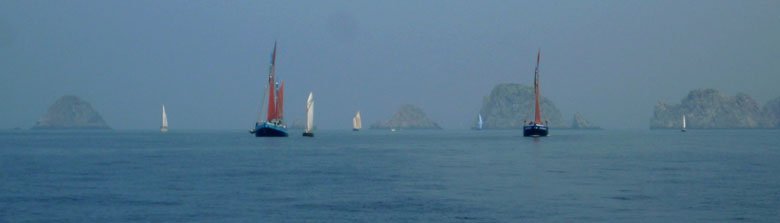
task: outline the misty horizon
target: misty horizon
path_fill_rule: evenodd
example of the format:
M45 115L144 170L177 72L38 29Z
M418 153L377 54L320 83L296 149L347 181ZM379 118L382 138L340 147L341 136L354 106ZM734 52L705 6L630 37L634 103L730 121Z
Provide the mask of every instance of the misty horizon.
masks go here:
M421 107L431 119L446 129L466 129L471 127L485 98L496 84L505 83L532 84L537 49L541 49L541 94L554 102L568 122L577 111L593 124L606 128L647 129L654 105L659 101L678 103L691 89L714 88L730 96L741 92L752 96L761 105L779 96L780 65L775 62L780 52L777 9L780 3L773 1L730 2L726 1L643 2L639 1L567 2L534 3L510 1L471 2L463 1L394 2L230 2L146 1L120 2L87 1L65 2L8 1L0 3L0 77L2 102L0 128L31 127L61 95L75 95L91 103L113 129L159 129L161 104L165 104L171 129L249 129L257 119L274 41L279 42L276 76L285 82L285 122L303 121L306 97L312 91L318 108L314 116L318 129L350 129L352 117L359 109L365 126L390 119L402 103Z

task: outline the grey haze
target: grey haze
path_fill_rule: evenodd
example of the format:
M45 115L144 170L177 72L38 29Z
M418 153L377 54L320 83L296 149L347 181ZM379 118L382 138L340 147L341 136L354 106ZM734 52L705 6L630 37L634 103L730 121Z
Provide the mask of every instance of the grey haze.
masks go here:
M285 110L287 121L303 120L306 95L312 90L317 100L317 125L327 129L349 129L353 113L360 109L366 124L389 119L401 104L416 104L444 128L468 128L473 122L484 98L496 84L508 82L531 84L536 50L542 48L542 94L555 102L567 120L577 111L596 125L608 128L646 128L657 100L677 102L693 88L716 88L729 95L743 91L763 103L780 95L780 43L780 1L331 1L0 1L0 128L31 127L57 98L72 93L91 103L114 129L158 129L160 121L160 105L165 103L172 129L249 129L257 118L257 110L274 40L279 43L277 76L286 81Z

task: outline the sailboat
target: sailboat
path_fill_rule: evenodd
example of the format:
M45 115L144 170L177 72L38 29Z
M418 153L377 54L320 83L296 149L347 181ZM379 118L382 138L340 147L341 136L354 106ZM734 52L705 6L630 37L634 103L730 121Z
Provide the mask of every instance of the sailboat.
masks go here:
M683 113L682 120L682 125L681 132L686 132L686 119L684 114Z
M540 79L539 73L540 53L540 49L537 54L537 61L535 70L534 83L535 111L534 109L534 120L523 127L523 135L527 137L534 137L547 136L549 131L548 127L542 121L540 105Z
M268 90L267 94L268 103L268 107L265 120L259 120L263 117L261 116L257 119L259 119L255 124L255 128L249 131L257 137L287 137L288 135L286 127L283 120L283 108L284 80L280 84L276 82L275 69L276 54L277 44L275 43L272 55L271 56L271 63L269 71L267 84L266 86ZM263 103L266 99L265 95L263 97ZM259 111L263 111L262 107Z
M307 118L306 125L303 135L304 136L308 137L312 137L314 136L313 131L313 117L314 105L313 94L311 91L310 93L307 100L306 109Z
M160 128L160 132L165 133L168 131L168 125L167 116L166 114L164 105L162 105L162 124Z
M478 114L478 118L477 123L475 127L472 127L473 130L482 130L483 128L483 120L481 114Z
M356 115L353 118L353 131L359 131L362 127L362 122L360 114L360 111L357 111Z

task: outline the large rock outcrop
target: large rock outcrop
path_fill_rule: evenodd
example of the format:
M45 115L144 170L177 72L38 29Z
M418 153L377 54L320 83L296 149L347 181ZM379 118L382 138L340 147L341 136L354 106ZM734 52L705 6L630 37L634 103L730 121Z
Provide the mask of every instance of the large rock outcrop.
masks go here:
M483 127L487 129L497 129L520 128L527 122L533 119L534 98L533 87L511 83L498 84L493 88L489 96L484 98L482 107L480 111L483 117ZM551 101L544 97L542 97L540 102L541 106L543 120L548 121L550 127L563 128L570 127L564 123L560 112Z
M376 123L370 126L373 129L440 129L442 128L436 123L429 119L422 109L412 105L406 104L407 105L402 105L399 109L390 120L384 122Z
M575 113L573 117L573 119L571 127L573 129L599 129L601 128L592 124L587 120L579 113Z
M60 98L51 106L49 108L46 114L40 118L32 129L42 130L59 129L110 129L110 128L97 111L95 111L89 103L75 96L67 95Z
M780 97L771 100L765 105L763 110L769 126L775 128L780 128Z
M687 128L762 128L771 127L771 123L767 121L764 113L757 102L748 95L740 93L733 97L725 95L714 89L698 89L690 92L687 97L682 100L680 104L667 104L660 101L655 107L654 114L650 123L650 128L681 128L683 113L686 117Z

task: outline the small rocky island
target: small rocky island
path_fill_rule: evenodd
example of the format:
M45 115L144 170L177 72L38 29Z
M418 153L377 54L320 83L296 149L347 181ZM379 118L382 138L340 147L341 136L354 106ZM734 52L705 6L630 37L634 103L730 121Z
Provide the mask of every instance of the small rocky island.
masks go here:
M75 96L67 95L60 98L51 106L49 108L46 114L40 118L32 129L37 130L54 130L77 129L83 129L106 130L111 129L106 123L97 111L95 111L89 103Z
M588 121L579 113L575 113L573 117L573 119L571 127L573 129L601 129L601 128L592 124Z
M769 126L775 128L780 128L780 97L774 99L769 101L764 107L763 112L764 112Z
M680 128L682 124L682 116L685 115L687 128L713 129L718 128L778 128L778 121L780 117L780 98L771 101L766 104L763 109L759 105L752 97L746 94L740 93L735 96L728 96L714 89L697 89L689 92L688 96L683 98L680 104L668 104L660 101L655 107L653 116L650 122L650 129L669 128Z
M405 104L407 105L402 105L399 109L390 120L373 124L370 128L373 129L441 129L441 127L436 123L429 119L423 110L413 105Z
M483 117L483 127L487 129L513 129L522 128L524 123L533 119L534 98L533 87L512 83L503 83L494 87L489 95L483 99L483 104L480 113ZM542 97L540 102L543 120L549 122L549 127L562 128L570 127L564 123L561 113L549 99Z

